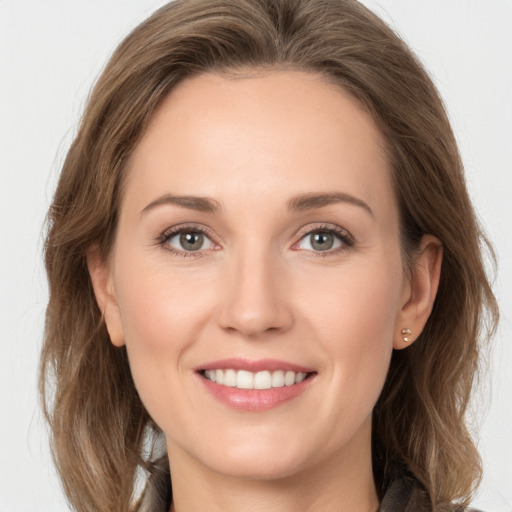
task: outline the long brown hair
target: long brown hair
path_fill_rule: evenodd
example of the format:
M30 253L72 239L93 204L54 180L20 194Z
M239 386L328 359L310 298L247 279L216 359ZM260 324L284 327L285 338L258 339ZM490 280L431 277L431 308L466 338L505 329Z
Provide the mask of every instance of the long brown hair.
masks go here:
M394 476L404 470L412 474L434 507L455 500L467 504L481 473L480 459L465 424L465 414L476 374L481 343L491 335L497 319L497 307L484 269L483 252L489 248L475 217L468 195L458 150L443 104L430 78L408 48L385 23L355 0L177 0L154 13L119 45L93 89L75 139L68 152L49 214L45 256L50 292L42 357L40 386L44 409L51 428L53 453L68 499L76 511L134 511L135 480L157 470L152 463L151 440L159 433L136 393L124 348L115 348L110 341L93 293L85 256L94 243L107 258L114 239L124 174L129 158L156 109L172 88L187 77L210 71L227 73L248 68L296 69L320 74L354 96L370 111L385 138L400 210L404 262L413 264L414 251L422 235L430 232L441 240L444 254L439 292L430 318L419 340L407 350L394 352L385 386L374 411L374 474L380 495Z

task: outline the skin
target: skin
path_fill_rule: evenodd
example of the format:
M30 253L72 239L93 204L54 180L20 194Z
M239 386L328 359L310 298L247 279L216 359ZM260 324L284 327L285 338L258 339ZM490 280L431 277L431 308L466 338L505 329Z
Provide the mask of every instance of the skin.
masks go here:
M371 414L385 380L392 350L404 348L416 339L428 318L437 288L441 258L438 240L426 235L421 242L422 253L412 273L404 271L399 242L399 216L382 138L370 115L348 93L315 75L289 71L273 71L230 77L207 73L179 84L161 106L131 158L122 201L116 242L107 263L92 249L89 255L89 267L96 295L114 345L126 344L135 384L145 406L166 436L173 480L174 510L181 512L201 510L207 502L209 511L374 511L379 507L371 470ZM206 389L196 369L209 362L231 357L253 360L272 358L304 366L316 371L303 394L266 411L237 410L217 400ZM185 225L185 230L205 229L208 237L200 250L187 252L179 244L179 236L164 241L168 229ZM336 228L349 237L349 243L337 239L332 250L320 251L312 247L310 232ZM343 194L340 201L290 210L292 198L311 194ZM161 199L166 195L208 198L216 202L217 211L202 211L190 202L177 204ZM405 343L400 330L406 326L414 332Z

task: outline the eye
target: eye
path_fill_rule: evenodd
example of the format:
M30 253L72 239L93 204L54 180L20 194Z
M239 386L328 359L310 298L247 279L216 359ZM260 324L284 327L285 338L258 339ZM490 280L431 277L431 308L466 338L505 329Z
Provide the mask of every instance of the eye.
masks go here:
M303 237L299 243L299 248L301 249L317 251L326 251L337 248L341 246L341 242L339 238L333 233L328 231L315 231Z
M309 232L301 238L297 244L292 248L300 250L305 250L317 252L333 252L344 247L349 247L353 245L353 241L345 230L341 230L330 228L321 228Z
M214 244L208 236L200 231L187 229L167 235L165 239L165 244L170 247L170 248L180 252L196 252L213 248Z

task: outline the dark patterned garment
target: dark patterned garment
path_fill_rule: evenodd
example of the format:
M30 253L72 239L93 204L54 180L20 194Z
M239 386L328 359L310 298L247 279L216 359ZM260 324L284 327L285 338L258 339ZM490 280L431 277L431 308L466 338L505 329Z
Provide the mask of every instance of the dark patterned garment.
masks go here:
M431 507L430 502L423 491L419 488L411 478L404 477L393 482L388 488L377 512L431 512ZM482 512L475 509L469 509L451 504L436 505L436 512Z

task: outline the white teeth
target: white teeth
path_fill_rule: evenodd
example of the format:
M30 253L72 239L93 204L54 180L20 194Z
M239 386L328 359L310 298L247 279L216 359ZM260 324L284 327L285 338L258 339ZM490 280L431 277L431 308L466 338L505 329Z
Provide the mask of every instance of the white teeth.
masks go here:
M271 375L269 371L267 371L257 372L254 378L254 389L270 389L272 386L271 379Z
M241 370L239 370L237 374L236 387L240 389L254 389L254 375L252 372Z
M229 369L224 371L224 378L223 383L225 386L234 387L237 385L237 375L235 370Z
M271 384L272 387L283 387L285 381L284 376L284 372L285 371L279 370L272 373Z
M267 371L263 371L254 373L246 370L222 369L204 370L204 376L210 381L230 387L235 387L239 389L265 389L276 388L298 384L306 379L308 373L302 372L298 372L278 370L273 372Z
M306 378L307 374L303 372L298 372L295 377L295 383L299 383L303 381Z
M295 382L295 372L291 371L287 371L285 374L284 381L285 386L290 386L294 384Z

